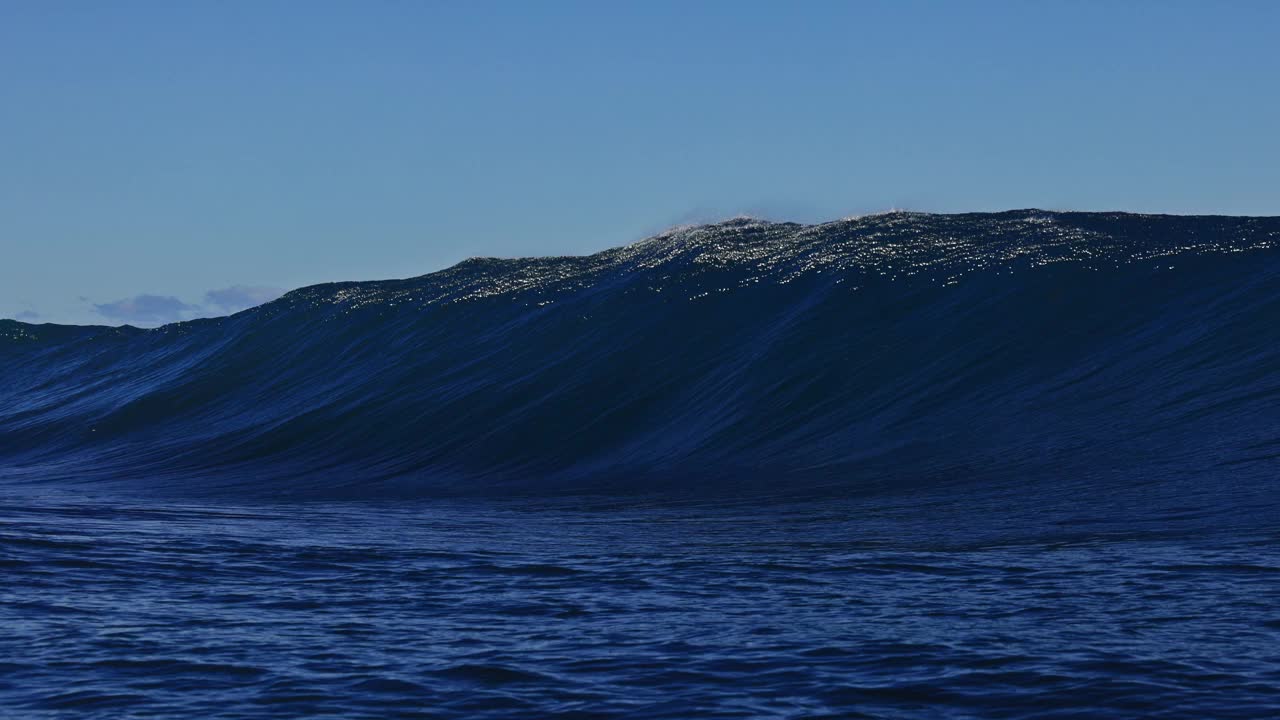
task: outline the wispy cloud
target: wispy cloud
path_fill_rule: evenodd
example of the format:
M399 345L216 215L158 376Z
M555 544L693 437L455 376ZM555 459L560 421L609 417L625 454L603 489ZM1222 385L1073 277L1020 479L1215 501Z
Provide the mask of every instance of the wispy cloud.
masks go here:
M40 314L33 311L28 310L17 313L13 319L26 322L31 322L40 319Z
M168 323L192 318L201 310L200 306L188 304L175 297L146 294L141 294L133 297L102 304L94 304L95 311L100 315L111 320L147 325Z
M232 313L269 302L280 297L285 291L276 287L235 285L230 287L207 291L204 297L205 304L226 313Z
M95 313L111 321L147 326L164 324L207 317L226 315L269 302L283 295L285 291L276 287L235 285L205 292L202 303L188 303L174 296L142 294L108 303L91 303Z

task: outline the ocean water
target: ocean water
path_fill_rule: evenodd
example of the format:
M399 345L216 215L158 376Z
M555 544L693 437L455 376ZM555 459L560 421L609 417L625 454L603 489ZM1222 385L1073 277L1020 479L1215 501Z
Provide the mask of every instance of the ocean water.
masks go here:
M442 272L401 280L314 285L238 315L149 329L0 324L0 717L483 717L1266 718L1280 715L1280 219L1025 212L958 215L891 213L811 226L743 219L675 231L588 257L470 260Z
M561 501L216 505L122 503L70 498L6 498L0 537L5 587L0 592L0 704L8 717L429 718L511 717L1242 718L1275 717L1280 703L1280 533L1197 530L1193 510L1153 512L1138 529L1118 524L1105 508L1050 517L961 508L944 496L914 493L892 498L772 504L594 500Z

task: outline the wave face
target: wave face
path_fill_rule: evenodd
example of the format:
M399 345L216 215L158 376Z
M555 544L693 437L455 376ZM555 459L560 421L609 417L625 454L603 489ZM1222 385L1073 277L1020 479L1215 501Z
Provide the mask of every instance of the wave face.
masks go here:
M321 496L589 491L859 492L967 481L1053 481L1062 491L1153 483L1227 494L1263 488L1280 463L1280 218L1185 217L1017 211L994 214L938 215L895 213L813 225L738 220L672 231L633 245L583 257L469 260L447 270L410 279L316 285L231 317L180 323L152 329L0 324L0 476L8 483L89 483L177 493Z

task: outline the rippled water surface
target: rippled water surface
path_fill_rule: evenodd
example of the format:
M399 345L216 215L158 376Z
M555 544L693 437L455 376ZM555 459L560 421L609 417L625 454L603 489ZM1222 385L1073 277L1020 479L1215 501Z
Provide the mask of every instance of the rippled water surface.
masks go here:
M1134 531L1133 517L1114 527L1073 509L1052 516L1013 509L971 522L972 507L917 496L825 502L655 503L584 500L367 504L161 505L47 496L6 496L0 509L0 713L6 717L922 717L1271 717L1280 711L1280 535L1203 520L1184 508L1157 508L1149 529Z

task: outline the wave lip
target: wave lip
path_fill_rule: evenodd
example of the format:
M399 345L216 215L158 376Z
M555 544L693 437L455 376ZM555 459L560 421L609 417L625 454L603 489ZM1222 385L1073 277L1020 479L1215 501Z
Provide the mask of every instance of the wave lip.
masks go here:
M184 322L153 329L0 324L0 479L8 483L90 483L157 492L314 497L580 491L742 492L871 491L981 478L984 483L1052 478L1057 492L1154 481L1171 488L1211 481L1247 495L1275 470L1280 453L1280 280L1280 219L1022 211L987 214L890 213L809 226L744 219L671 231L632 245L582 257L469 260L439 272L410 279L316 285L231 317Z

